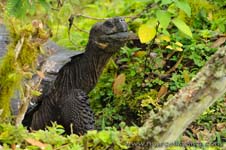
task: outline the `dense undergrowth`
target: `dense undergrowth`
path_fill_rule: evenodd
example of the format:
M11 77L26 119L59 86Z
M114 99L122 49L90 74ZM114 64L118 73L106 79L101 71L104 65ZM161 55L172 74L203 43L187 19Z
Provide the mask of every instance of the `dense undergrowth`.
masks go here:
M84 48L88 38L88 31L93 24L101 19L116 16L125 16L131 30L138 33L141 26L147 25L147 31L158 31L149 33L154 35L151 42L141 42L137 40L132 41L123 48L109 62L96 87L90 94L91 106L95 113L96 123L97 128L100 132L92 131L84 136L71 135L69 136L63 135L63 131L62 127L55 125L47 131L40 131L29 133L21 126L17 128L9 124L0 124L0 143L3 143L4 149L17 149L15 148L40 149L82 149L86 148L93 149L126 149L130 146L130 142L139 142L138 127L142 125L147 117L150 110L158 111L180 88L184 87L199 70L216 50L220 46L225 45L226 35L225 36L226 26L226 3L219 0L190 0L186 1L158 0L147 0L137 1L127 0L123 1L119 0L110 1L106 0L70 1L58 1L54 2L46 0L26 1L14 0L9 0L5 8L4 2L1 3L0 10L7 10L4 17L16 17L23 21L24 24L29 23L33 20L41 20L45 26L46 30L50 30L54 41L65 47L78 50ZM226 98L222 97L217 103L212 106L196 121L191 124L178 141L185 142L196 142L211 145L218 145L212 149L217 149L224 144L226 137ZM72 14L74 18L73 26L69 26L68 19ZM15 7L21 8L15 12ZM167 15L161 15L162 10Z

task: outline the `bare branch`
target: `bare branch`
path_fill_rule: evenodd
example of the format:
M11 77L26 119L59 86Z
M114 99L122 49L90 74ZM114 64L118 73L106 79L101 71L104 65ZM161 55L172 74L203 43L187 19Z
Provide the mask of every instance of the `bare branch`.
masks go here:
M29 85L25 84L25 90L23 98L22 97L21 102L18 114L16 117L16 121L15 125L17 126L21 124L23 119L24 119L25 114L29 105L29 103L31 99L31 89Z
M84 30L73 24L73 26L76 30L86 33L90 33L88 31Z
M166 75L171 73L175 71L176 69L176 67L177 69L179 65L183 59L183 54L182 54L176 64L165 73Z
M81 14L72 15L75 17L81 17L95 20L106 20L110 18L99 18L85 15Z

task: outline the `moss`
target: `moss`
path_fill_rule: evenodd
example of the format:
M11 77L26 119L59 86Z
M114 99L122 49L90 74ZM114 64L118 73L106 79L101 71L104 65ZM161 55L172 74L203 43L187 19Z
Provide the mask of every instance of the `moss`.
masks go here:
M36 63L34 60L36 60L37 57L39 53L38 50L32 45L28 43L30 42L25 42L25 43L22 50L21 50L20 54L18 58L18 62L20 63L21 67L26 66L24 65L29 65L30 68L35 69Z
M48 37L46 33L43 29L33 27L31 24L23 26L23 23L19 21L14 19L15 20L10 20L10 25L11 29L9 29L11 34L12 40L10 44L7 48L8 50L5 56L3 57L2 62L0 66L0 111L2 108L3 112L1 115L2 120L7 118L10 114L10 100L16 90L21 89L23 89L21 82L26 78L23 74L29 73L33 73L36 67L36 62L39 52L40 52L39 47L47 38ZM20 46L22 46L17 57L16 58L16 54L15 50L17 46L18 41L22 40L20 39L24 39Z
M3 61L0 67L0 90L1 88L0 97L0 108L3 109L2 118L4 118L9 115L9 99L12 95L14 92L15 88L17 88L21 79L21 75L17 73L16 62L14 57L14 53L10 46L9 45L9 49L6 55L3 59Z

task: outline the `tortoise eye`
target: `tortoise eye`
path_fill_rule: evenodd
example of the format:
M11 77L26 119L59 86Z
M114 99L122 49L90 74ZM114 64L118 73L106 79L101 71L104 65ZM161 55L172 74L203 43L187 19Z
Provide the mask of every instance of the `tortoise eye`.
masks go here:
M125 19L121 18L120 17L119 22L125 22Z
M109 21L107 21L103 24L106 26L112 28L114 27L113 23Z

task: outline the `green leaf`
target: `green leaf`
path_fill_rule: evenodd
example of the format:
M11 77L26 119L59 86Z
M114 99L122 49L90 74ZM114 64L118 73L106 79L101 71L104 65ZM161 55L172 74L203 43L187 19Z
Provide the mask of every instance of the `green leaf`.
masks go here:
M86 135L87 138L96 138L97 134L97 130L89 130Z
M183 21L177 18L173 19L172 21L177 28L182 32L192 38L192 33L188 25L185 25L187 24Z
M191 9L187 1L183 0L178 0L176 1L175 2L176 6L182 10L190 17L191 17Z
M155 18L151 18L146 22L146 26L147 25L151 27L156 27L156 26L158 22L159 21Z
M45 1L47 0L39 0L39 4L40 3L42 7L44 7L47 12L50 8L49 4Z
M156 16L159 21L161 26L165 29L167 28L170 22L171 17L170 13L163 10L159 10L156 12Z
M109 144L113 142L110 140L110 132L108 131L103 131L105 130L102 131L98 133L98 137L101 141L105 143L109 143Z
M173 3L169 5L167 11L173 15L176 16L178 15L177 8L175 5L175 3Z
M167 5L173 2L171 1L173 0L162 0L161 5Z
M155 27L150 26L146 24L142 25L141 25L138 30L138 35L141 42L142 43L148 43L150 41L155 37L156 33Z
M36 11L36 7L35 3L30 2L32 1L28 1L24 3L23 9L25 9L25 14L26 12L25 16L29 15L28 14L32 16L35 15Z

